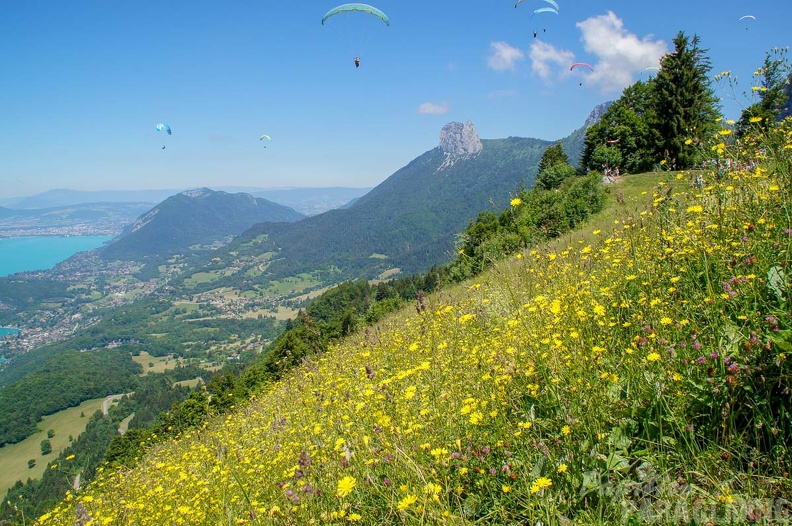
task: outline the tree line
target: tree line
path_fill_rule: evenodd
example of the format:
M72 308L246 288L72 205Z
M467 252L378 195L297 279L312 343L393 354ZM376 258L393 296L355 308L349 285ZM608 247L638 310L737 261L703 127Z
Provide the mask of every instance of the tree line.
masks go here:
M661 58L661 66L655 77L644 82L640 81L626 88L620 98L610 106L598 122L587 130L581 162L582 169L597 171L618 168L625 173L638 173L663 168L678 170L696 168L709 159L711 152L705 146L711 144L720 127L721 111L719 99L715 94L709 74L711 69L710 61L697 36L689 37L680 31L673 41L675 50ZM750 128L768 129L787 108L790 85L790 69L786 56L786 48L775 48L767 53L764 62L754 75L755 85L751 88L755 101L744 108L735 126L735 140L742 139ZM714 76L716 81L725 83L737 95L736 81L727 73Z

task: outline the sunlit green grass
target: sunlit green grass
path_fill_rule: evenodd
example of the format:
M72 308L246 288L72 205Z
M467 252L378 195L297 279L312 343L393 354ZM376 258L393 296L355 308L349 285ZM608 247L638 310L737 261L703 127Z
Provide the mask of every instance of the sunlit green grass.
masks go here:
M188 278L185 279L184 282L187 287L193 287L199 284L206 283L220 279L221 275L216 272L198 272L193 274Z
M103 398L85 401L77 407L70 408L45 417L38 425L40 431L30 436L21 442L0 448L0 492L4 495L9 488L18 480L25 482L28 478L39 479L46 468L47 463L55 459L61 451L70 444L68 438L70 434L75 440L85 428L89 419L96 411L101 410ZM45 455L41 455L40 442L48 437L46 432L50 429L55 430L55 435L49 439L52 446L52 453ZM28 468L28 459L36 459L36 465L33 469ZM80 417L81 413L85 416Z
M163 373L168 370L174 369L181 364L181 361L168 356L160 356L156 357L151 355L145 351L143 351L132 357L133 361L141 365L143 369L142 375L146 375L152 373Z

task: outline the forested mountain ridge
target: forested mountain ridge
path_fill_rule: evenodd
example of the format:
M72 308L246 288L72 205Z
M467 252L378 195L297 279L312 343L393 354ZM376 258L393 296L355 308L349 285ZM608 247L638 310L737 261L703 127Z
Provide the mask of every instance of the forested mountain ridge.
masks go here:
M555 142L530 138L480 139L480 147L463 154L447 152L440 146L426 152L403 167L346 209L333 210L293 223L261 223L251 228L213 256L227 262L240 256L254 257L266 251L278 254L266 269L268 279L277 279L301 273L317 271L336 272L336 280L364 277L371 278L386 270L397 269L405 273L422 272L434 265L448 262L453 252L455 236L483 210L501 210L521 188L530 188L535 180L542 153ZM585 129L595 121L600 112L597 106L583 127L559 141L574 163L581 154ZM460 135L474 129L469 122L464 132L461 124L455 128ZM448 140L441 131L441 142Z
M170 197L141 216L116 239L101 252L106 259L141 259L166 256L188 250L193 245L208 246L239 234L254 224L264 221L295 221L305 217L291 208L243 193L232 194L204 188L182 192Z

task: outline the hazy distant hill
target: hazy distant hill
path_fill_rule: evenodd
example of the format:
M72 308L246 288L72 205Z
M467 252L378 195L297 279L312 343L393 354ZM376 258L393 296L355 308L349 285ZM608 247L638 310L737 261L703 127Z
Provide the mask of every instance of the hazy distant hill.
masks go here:
M369 192L371 188L328 187L324 188L303 188L273 189L250 191L251 194L289 207L306 215L316 215L329 210L347 207L349 203L354 201Z
M226 251L252 256L254 251L278 250L278 258L267 268L267 275L272 279L315 270L332 270L342 278L373 276L386 269L398 268L407 273L425 270L432 265L447 262L454 247L454 238L483 210L501 210L521 187L531 188L536 177L538 164L543 153L554 141L512 137L504 139L480 140L472 124L450 123L441 132L440 145L412 161L346 209L333 210L290 224L258 224L215 255L222 258ZM579 158L584 132L582 128L560 141L574 163ZM265 233L267 241L258 245L246 242ZM595 111L598 116L603 109L598 107Z
M102 250L103 257L113 259L140 259L165 256L184 251L194 245L206 246L227 241L230 236L238 235L252 225L263 221L272 222L287 222L302 219L303 215L287 207L243 193L232 194L203 188L183 192L170 197L141 216L115 240Z
M117 235L128 224L151 207L149 203L132 202L118 203L95 202L38 209L16 209L0 207L0 235L35 235L39 234L100 235Z
M186 189L94 191L81 191L65 189L55 189L31 196L0 199L0 207L4 206L16 209L38 209L78 205L88 203L148 203L150 207ZM336 208L343 207L368 192L371 188L331 187L287 188L267 188L255 187L225 186L212 189L232 193L248 193L291 208L305 215L315 215Z
M84 191L65 189L53 189L36 195L9 200L4 200L7 206L17 209L36 209L75 205L89 203L126 203L130 202L156 204L181 191L173 189L153 190Z

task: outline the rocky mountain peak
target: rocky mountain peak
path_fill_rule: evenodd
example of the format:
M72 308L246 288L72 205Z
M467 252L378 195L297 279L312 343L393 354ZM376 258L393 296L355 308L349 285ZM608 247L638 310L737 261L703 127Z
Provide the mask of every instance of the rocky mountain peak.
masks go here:
M440 133L440 141L439 145L444 153L452 155L470 155L475 154L481 151L482 145L477 132L472 122L469 119L466 123L454 122L445 125Z
M204 197L213 193L215 193L211 189L204 187L202 188L198 188L187 190L180 193L187 197L195 198Z
M607 110L613 103L613 101L609 101L596 105L589 115L586 120L583 127L584 129L588 129L592 125L597 123Z

